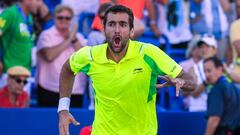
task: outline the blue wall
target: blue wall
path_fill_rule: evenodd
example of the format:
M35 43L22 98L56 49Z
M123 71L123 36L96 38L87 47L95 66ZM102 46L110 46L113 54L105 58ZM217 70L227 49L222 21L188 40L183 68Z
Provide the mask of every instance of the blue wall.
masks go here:
M58 135L58 117L56 109L36 108L29 109L0 109L0 134L3 135ZM204 117L204 113L200 113L178 112L158 112L159 128L159 135L204 135L205 126L206 122ZM89 110L81 109L71 109L71 112L74 116L80 123L80 126L76 126L70 125L70 129L71 135L78 135L80 130L84 126L91 125L93 120L94 112Z

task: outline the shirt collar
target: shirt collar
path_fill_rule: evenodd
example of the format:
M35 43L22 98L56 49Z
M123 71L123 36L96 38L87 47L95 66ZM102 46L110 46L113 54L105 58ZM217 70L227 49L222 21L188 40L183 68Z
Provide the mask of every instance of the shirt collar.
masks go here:
M227 81L226 77L225 76L221 76L217 81L217 83L221 83L221 82L226 80Z
M128 45L127 51L125 55L121 60L119 63L120 63L133 58L137 56L138 56L139 52L139 48L138 50L136 46L136 41L129 40ZM108 45L106 42L104 45L103 43L103 48L102 52L103 52L100 59L100 63L116 63L113 61L108 59L107 56L107 51Z

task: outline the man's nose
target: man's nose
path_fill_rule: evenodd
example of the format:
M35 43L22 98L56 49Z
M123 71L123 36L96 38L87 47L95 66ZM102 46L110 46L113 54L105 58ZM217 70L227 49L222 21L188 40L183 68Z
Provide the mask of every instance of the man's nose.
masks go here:
M117 24L115 27L115 33L119 33L120 31L120 26Z

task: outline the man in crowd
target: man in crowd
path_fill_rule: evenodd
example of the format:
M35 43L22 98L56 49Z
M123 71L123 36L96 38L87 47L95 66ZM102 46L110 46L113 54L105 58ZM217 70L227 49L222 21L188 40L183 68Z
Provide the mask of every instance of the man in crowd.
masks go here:
M2 14L0 14L0 24L1 54L2 60L0 63L0 71L6 72L10 67L17 65L21 65L30 70L31 66L31 49L33 45L32 32L32 19L30 15L31 13L35 13L42 3L42 0L21 0L20 2L4 10Z
M105 14L103 24L107 43L101 45L90 47L84 47L72 55L68 61L66 61L62 68L60 79L60 97L58 110L59 114L59 131L61 135L69 134L68 126L70 123L79 124L69 112L70 98L74 76L79 72L83 72L89 75L92 80L95 94L95 117L92 128L92 135L110 135L114 134L135 135L156 135L157 131L156 100L156 87L160 88L168 85L172 85L176 86L177 96L181 87L187 90L193 90L195 86L190 75L184 72L180 66L162 51L158 48L149 44L130 40L130 37L133 32L133 12L128 8L120 5L116 5L109 8ZM164 76L163 78L168 82L156 85L157 81L158 75Z
M1 90L0 91L0 107L5 108L24 108L29 106L29 97L27 93L23 89L24 85L28 84L27 83L27 79L30 75L30 74L29 70L21 66L15 66L10 68L9 68L7 72L8 76L7 81L7 85Z
M197 83L197 86L193 92L191 92L189 98L188 96L189 111L193 112L194 111L206 111L207 97L206 89L207 91L206 82L205 84L206 79L203 67L203 63L204 59L214 56L217 54L217 46L218 48L217 42L213 36L211 35L205 34L205 35L201 37L200 41L198 43L201 59L198 63L195 63L192 67L189 72L192 74Z
M213 85L208 95L207 106L207 118L208 118L206 131L204 135L239 135L240 133L240 91L232 84L228 82L225 76L223 76L224 70L223 65L219 59L215 57L211 57L204 60L204 70L206 77L206 82L209 84Z

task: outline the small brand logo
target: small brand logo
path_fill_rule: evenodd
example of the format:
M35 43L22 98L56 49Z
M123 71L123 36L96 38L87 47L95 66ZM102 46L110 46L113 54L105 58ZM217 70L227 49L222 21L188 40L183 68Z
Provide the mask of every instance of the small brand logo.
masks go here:
M141 68L136 68L133 70L133 74L139 73L143 72L143 69Z

